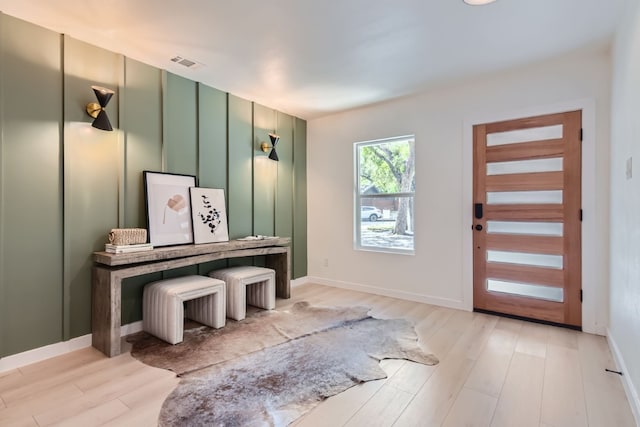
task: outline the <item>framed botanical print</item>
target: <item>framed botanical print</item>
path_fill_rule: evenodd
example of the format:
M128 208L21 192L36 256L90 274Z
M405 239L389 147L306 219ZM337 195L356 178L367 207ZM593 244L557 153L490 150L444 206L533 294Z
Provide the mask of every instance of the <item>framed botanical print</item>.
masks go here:
M194 240L195 244L205 243L224 242L229 241L224 190L219 189L192 187L190 190L191 210Z

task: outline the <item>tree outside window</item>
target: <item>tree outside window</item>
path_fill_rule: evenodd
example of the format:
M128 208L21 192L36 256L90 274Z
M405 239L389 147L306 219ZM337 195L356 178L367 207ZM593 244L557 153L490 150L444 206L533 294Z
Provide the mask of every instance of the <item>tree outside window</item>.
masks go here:
M415 145L413 135L396 138L356 143L355 148L356 172L355 233L355 248L360 249L390 252L414 253L414 213L415 173Z

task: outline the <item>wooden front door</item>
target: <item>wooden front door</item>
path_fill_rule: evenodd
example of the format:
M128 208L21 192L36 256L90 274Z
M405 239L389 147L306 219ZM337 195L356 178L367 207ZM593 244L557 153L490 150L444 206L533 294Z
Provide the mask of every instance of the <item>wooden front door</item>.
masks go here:
M474 309L517 316L572 326L578 329L581 325L581 111L568 112L478 125L474 126L473 240L474 250Z

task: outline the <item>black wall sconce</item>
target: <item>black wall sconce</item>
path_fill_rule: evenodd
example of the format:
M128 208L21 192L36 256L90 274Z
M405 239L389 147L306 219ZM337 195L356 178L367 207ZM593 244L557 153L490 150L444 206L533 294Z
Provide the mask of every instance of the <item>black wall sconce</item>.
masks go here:
M279 159L275 148L280 138L277 134L269 133L269 137L271 141L271 151L268 157L272 160L277 161L279 161ZM262 142L261 146L260 146L263 152L265 152L269 151L269 146L267 142Z
M97 86L91 86L99 103L89 103L86 107L86 113L95 119L91 125L96 128L107 131L111 131L113 130L106 112L105 108L113 95L116 93L112 90Z

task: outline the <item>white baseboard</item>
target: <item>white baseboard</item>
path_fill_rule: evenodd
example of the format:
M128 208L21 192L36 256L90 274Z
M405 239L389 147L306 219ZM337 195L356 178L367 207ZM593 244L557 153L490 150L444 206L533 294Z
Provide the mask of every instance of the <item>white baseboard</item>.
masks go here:
M138 321L129 324L123 325L121 327L121 337L131 334L139 332L143 330L143 323L142 321Z
M72 339L68 341L56 343L2 358L0 360L0 372L4 372L61 355L84 348L91 346L91 334Z
M0 359L0 373L38 362L84 348L91 346L91 333L65 342L60 342L9 356ZM143 331L143 321L139 321L121 326L121 337L138 332ZM290 281L292 288L308 282L307 276Z
M626 395L629 402L637 425L640 426L640 399L638 393L638 388L633 383L630 377L626 374L628 371L623 357L617 345L610 332L609 328L607 328L607 340L616 364L619 371L624 372L621 378Z
M372 286L348 282L325 279L317 277L306 276L291 281L292 288L308 283L315 283L332 287L353 290L371 294L386 296L416 302L424 303L456 309L465 310L463 302L449 299L434 297L403 291L379 288ZM9 356L0 359L0 372L4 372L84 348L91 346L91 333L65 342L57 343ZM144 330L142 320L121 326L121 337Z
M296 279L290 281L290 284L291 288L294 288L301 285L309 282L308 278L309 277L306 276Z
M463 301L425 295L400 290L380 288L368 285L349 282L339 281L312 276L308 276L305 283L315 283L338 288L358 291L366 293L390 297L415 302L423 303L450 308L469 311Z
M0 358L0 373L38 362L88 347L92 346L92 335L88 334L70 340L49 345L2 358ZM121 336L125 336L143 330L141 321L121 326Z

